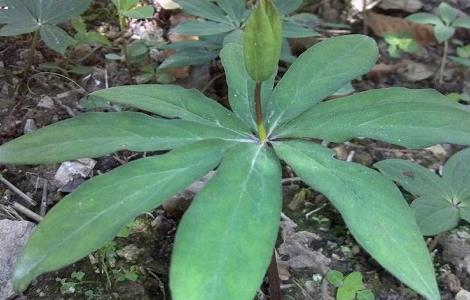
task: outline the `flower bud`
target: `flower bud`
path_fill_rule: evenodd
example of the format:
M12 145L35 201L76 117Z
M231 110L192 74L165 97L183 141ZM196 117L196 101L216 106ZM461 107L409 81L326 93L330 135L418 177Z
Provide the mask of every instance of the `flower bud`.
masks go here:
M244 38L244 49L245 63L248 73L255 81L260 82L267 80L277 71L282 45L282 30L281 21L277 10L271 0L260 0L259 4L252 12L246 23Z

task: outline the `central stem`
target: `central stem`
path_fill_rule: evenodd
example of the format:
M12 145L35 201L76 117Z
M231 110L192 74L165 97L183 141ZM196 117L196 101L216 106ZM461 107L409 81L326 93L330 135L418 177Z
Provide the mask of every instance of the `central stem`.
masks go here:
M255 93L255 100L256 122L258 131L258 135L261 142L262 143L264 143L267 139L267 133L265 125L262 107L261 96L261 89L262 83L260 82L256 82Z
M443 83L444 74L446 63L447 65L447 59L449 44L447 40L444 43L444 52L442 58L438 76L438 80L440 85L444 84Z

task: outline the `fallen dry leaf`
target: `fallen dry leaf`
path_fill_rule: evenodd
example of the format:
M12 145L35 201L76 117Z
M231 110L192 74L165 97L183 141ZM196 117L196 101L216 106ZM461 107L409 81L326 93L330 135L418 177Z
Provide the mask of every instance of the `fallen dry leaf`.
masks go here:
M368 77L371 79L375 81L379 81L380 79L385 77L396 72L398 68L398 65L392 65L381 63L379 63L374 66L370 72L369 70Z
M413 82L421 81L429 78L433 76L435 72L429 69L427 65L410 60L404 60L400 61L398 71L406 80Z
M384 15L371 12L367 12L368 24L369 28L373 31L373 33L379 36L383 36L388 33L408 33L413 36L416 41L422 45L431 44L436 42L434 36L432 26L419 24L412 22L402 18L386 16Z

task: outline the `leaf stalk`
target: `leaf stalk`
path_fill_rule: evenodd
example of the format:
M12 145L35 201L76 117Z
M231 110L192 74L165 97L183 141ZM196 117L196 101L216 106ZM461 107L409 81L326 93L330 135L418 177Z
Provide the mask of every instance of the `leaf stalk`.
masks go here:
M444 41L444 50L442 58L438 76L438 81L441 86L443 83L443 79L444 75L445 67L447 63L447 59L449 44L448 40Z
M257 83L256 81L255 94L255 105L256 117L256 121L258 132L258 136L260 140L261 144L262 143L266 142L267 138L267 132L265 124L264 119L261 100L261 88L262 82L258 81Z

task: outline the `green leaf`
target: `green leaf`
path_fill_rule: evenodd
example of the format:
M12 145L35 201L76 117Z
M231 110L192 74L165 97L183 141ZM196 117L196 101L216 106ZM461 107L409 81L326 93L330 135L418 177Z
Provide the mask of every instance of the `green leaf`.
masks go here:
M101 34L97 32L78 32L74 37L75 40L80 44L96 44L106 46L111 46L111 43L106 36Z
M341 272L335 270L331 270L326 274L326 278L328 282L336 287L339 287L343 285L344 276L343 275Z
M40 28L37 24L23 23L17 23L13 24L8 24L0 28L0 36L14 36L32 32L36 31Z
M86 24L82 18L78 17L71 20L71 24L74 30L80 33L85 33L87 32L87 28Z
M272 97L273 112L269 119L270 133L277 127L293 119L309 108L335 92L352 80L365 73L372 68L378 58L378 50L374 39L361 35L346 35L329 39L315 45L301 55L290 68L275 88Z
M449 188L439 176L428 169L412 162L400 159L390 159L379 162L374 165L383 174L390 179L400 184L407 191L416 196L421 196L438 197L451 200L452 194Z
M343 142L356 137L371 138L410 148L422 148L441 143L470 144L470 112L466 111L462 105L449 101L446 96L432 90L411 90L403 88L389 88L363 92L347 97L322 103L312 108L293 121L274 133L275 137L292 137L315 138L336 142Z
M283 33L283 37L290 38L303 38L316 36L320 36L320 34L314 30L310 29L291 21L284 21L282 27Z
M417 222L423 235L428 236L433 236L445 232L454 228L458 225L459 219L459 209L453 205L450 201L441 197L425 196L417 199L412 203L411 207L414 211Z
M219 53L216 51L201 49L191 49L189 50L177 51L176 53L168 57L159 67L159 69L175 68L192 65L201 65L209 63L213 60L218 57Z
M245 16L246 10L245 0L218 0L219 5L227 14L234 22L241 23L243 20Z
M452 24L453 27L458 27L470 29L470 17L468 16L463 16L465 17L460 17L455 20Z
M138 5L139 1L140 0L111 0L119 11L125 11L130 10L134 8Z
M457 49L457 55L462 58L466 58L470 59L470 45L465 45L467 46L459 47Z
M464 66L469 67L470 67L470 58L465 58L453 56L449 56L450 59L455 62Z
M356 292L346 287L340 287L339 289L338 287L336 298L338 300L354 300L356 295Z
M455 199L459 201L464 201L470 206L470 149L465 150L461 151L451 157L447 162L444 168L443 173L443 179L447 186L449 186Z
M440 2L442 3L438 6L437 11L439 15L442 19L446 25L451 25L452 22L456 19L457 15L457 11L453 7L448 4L444 2Z
M386 269L403 282L430 300L436 300L440 299L434 274L433 266L425 243L422 237L411 210L394 184L379 173L358 164L345 162L333 158L333 152L319 145L307 142L298 141L296 142L274 142L274 147L279 157L288 163L302 180L319 192L325 195L335 206L341 214L350 231L362 247L368 252Z
M356 293L356 292L364 288L363 279L362 274L359 272L353 272L346 276L346 278L344 280L344 287L346 287L354 292L355 295Z
M70 264L99 248L109 241L127 224L139 215L157 207L169 198L211 170L219 163L226 148L223 144L211 141L190 145L161 156L145 158L129 163L106 174L96 177L80 186L76 191L66 197L53 208L34 231L15 266L13 278L14 289L19 292L23 291L34 278L41 274L55 270Z
M270 148L256 144L245 144L234 147L225 158L215 176L197 196L182 220L177 231L170 272L170 286L174 300L186 299L199 300L249 300L253 299L262 282L273 252L279 226L281 209L281 170L279 162Z
M23 0L14 0L17 1L23 1L29 5L31 11L33 16L37 19L39 24L49 24L54 25L59 24L79 16L90 6L92 0L43 0L39 1Z
M441 43L452 38L455 32L455 28L450 26L440 25L436 25L438 26L434 26L433 31L434 29L434 34L438 42Z
M130 10L126 10L121 12L123 16L133 19L148 19L152 18L155 12L155 9L151 6L147 5L147 6L138 7Z
M294 12L300 8L303 2L303 0L288 0L290 1L282 0L273 0L274 4L281 14L282 15L286 15L290 14Z
M261 0L248 19L245 26L243 52L244 50L245 65L249 74L253 80L260 82L268 80L277 71L282 45L282 29L280 17L276 9L269 0Z
M200 17L208 19L214 21L225 23L230 23L228 18L225 15L223 10L219 7L211 2L207 0L177 0L176 2L182 6L184 11L189 14Z
M375 298L375 297L372 291L368 289L367 289L357 292L356 296L357 300L374 300Z
M90 94L87 99L104 100L118 104L122 104L154 113L169 118L180 118L184 120L191 121L207 125L219 127L245 135L249 134L249 129L230 111L215 101L207 97L197 90L193 89L185 89L181 87L173 85L153 84L148 84L144 85L139 85L116 87L97 91Z
M406 19L413 22L421 24L440 25L444 25L442 21L439 17L429 13L417 13L409 16Z
M236 28L232 25L218 22L210 21L196 20L194 21L187 21L182 23L176 27L175 32L179 34L186 35L204 36L209 35L215 35L230 32Z
M75 40L71 37L62 29L54 25L44 25L40 27L40 32L41 38L49 48L59 53L64 54L67 48L71 45L75 43Z
M24 28L38 26L37 21L31 13L26 4L24 0L6 0L0 5L8 7L8 10L4 9L0 9L0 24L10 24L20 26Z
M253 130L256 130L254 93L256 83L248 74L244 62L243 46L233 43L229 43L225 45L220 54L221 59L225 70L230 106L237 116L248 126ZM262 89L261 94L264 112L266 116L270 112L269 99L274 83L275 76L272 76L269 80L262 83Z
M89 113L51 125L23 136L0 146L0 163L7 164L32 164L62 162L67 160L90 157L99 157L119 150L144 151L169 150L187 144L207 139L221 139L234 142L251 141L243 139L244 137L234 132L189 121L157 119L144 114L126 112L128 113Z

